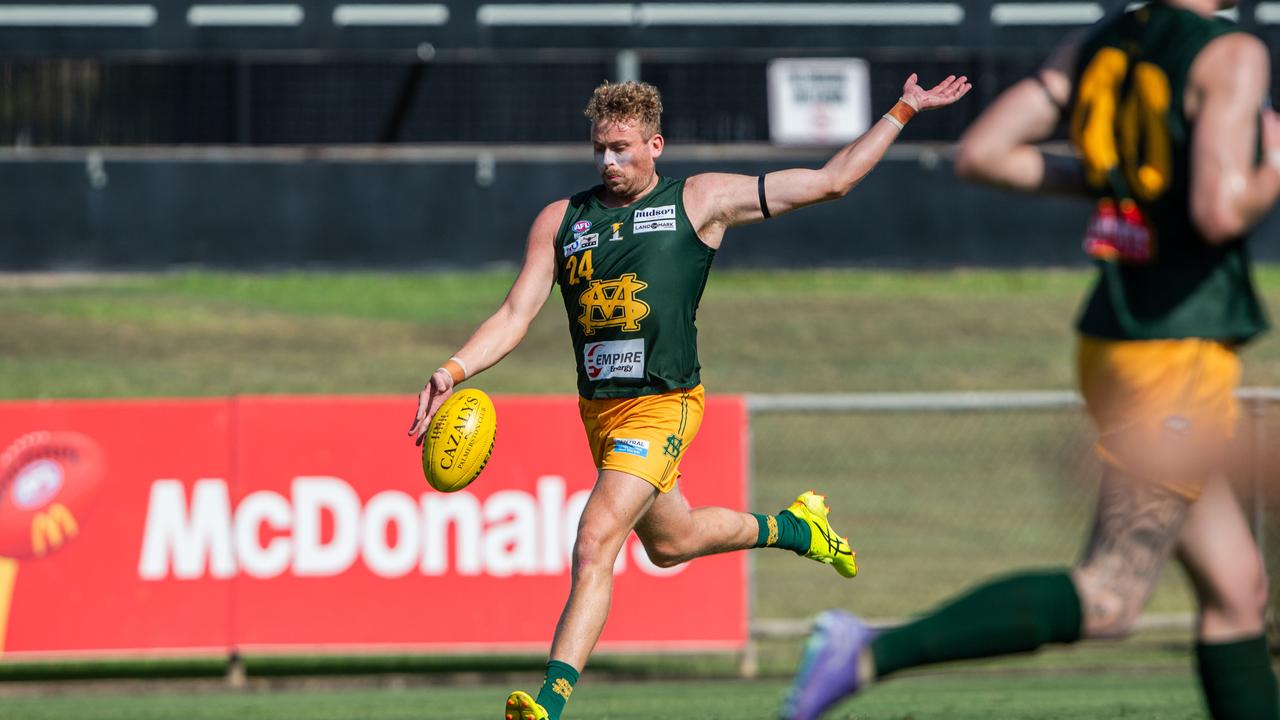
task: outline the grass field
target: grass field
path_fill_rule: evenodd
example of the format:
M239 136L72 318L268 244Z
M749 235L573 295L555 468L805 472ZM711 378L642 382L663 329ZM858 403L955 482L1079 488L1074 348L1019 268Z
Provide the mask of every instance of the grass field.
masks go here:
M194 273L130 276L0 276L0 398L93 397L328 392L414 393L437 363L455 349L506 294L511 272L466 274L350 274L294 273L261 275ZM939 273L818 271L776 273L714 272L698 317L705 385L713 392L788 392L1071 388L1072 319L1091 278L1085 271L962 271ZM574 392L572 361L560 300L554 295L522 344L507 361L485 374L480 384L492 392ZM1280 343L1268 337L1247 352L1245 384L1280 385ZM1280 268L1264 268L1257 277L1273 308L1280 299Z
M512 275L498 271L469 274L186 273L132 276L0 276L0 398L191 396L239 393L389 393L405 395L407 427L414 396L429 372L501 301ZM1072 413L1013 413L1001 415L769 416L754 420L753 506L773 511L808 486L823 488L858 548L863 575L849 584L831 582L825 569L775 552L755 553L754 617L800 619L833 604L881 618L910 615L989 573L1016 567L1071 563L1089 512L1088 496L1074 484L1089 481L1088 427ZM1072 385L1072 318L1091 277L1083 271L962 271L934 273L822 272L714 273L698 318L704 381L710 392L814 392L1069 389ZM914 676L878 689L853 706L855 718L1046 717L1084 718L1201 716L1184 641L1153 646L1114 646L1053 653L991 666L975 674ZM0 718L486 718L507 687L110 697L110 702L85 696L0 699ZM588 683L574 700L574 718L769 717L800 648L795 642L766 647L761 666L770 681L747 684L718 680L677 683ZM573 393L573 368L559 298L553 296L519 350L476 383L490 392ZM1248 349L1244 384L1280 387L1280 342L1268 337ZM1190 600L1179 573L1169 572L1152 603L1156 611L1185 611ZM1263 268L1257 278L1272 308L1280 304L1280 268ZM1116 666L1153 669L1116 678L1097 671Z
M908 678L885 685L829 714L833 720L988 720L994 716L1007 720L1054 718L1088 720L1131 718L1191 719L1203 717L1196 691L1185 675L1164 673L1141 676L1091 674L1021 678L1012 683L1007 676L963 674ZM26 720L269 720L288 718L302 720L415 720L445 718L452 720L496 720L506 688L484 686L464 688L287 691L268 693L161 694L129 697L75 696L0 700L5 717ZM659 682L627 683L586 681L574 698L570 717L594 720L649 720L674 717L683 720L741 720L773 718L785 685L782 681Z
M501 300L511 280L510 271L435 274L299 273L267 274L186 273L128 276L6 276L0 284L0 398L224 395L234 393L394 393L406 396L406 427L413 408L411 398L440 359L448 356ZM1088 478L1088 426L1072 415L1013 413L1000 416L766 416L755 421L754 507L775 510L808 486L826 490L876 582L859 579L856 590L825 582L799 599L772 592L764 585L756 598L757 617L805 617L829 605L844 605L876 617L896 617L922 610L975 577L1028 564L1060 564L1072 561L1089 511L1087 497L1072 485ZM1092 279L1087 271L965 271L923 273L851 271L713 273L699 317L704 382L711 392L814 392L1049 389L1072 388L1072 318ZM572 359L559 298L554 294L522 344L507 360L475 381L489 392L574 392ZM1245 384L1280 386L1280 342L1266 336L1246 354ZM763 552L754 558L761 576L785 585L810 582L821 570ZM1151 607L1159 611L1188 609L1187 595L1177 574L1170 572ZM1272 306L1280 305L1280 268L1262 268L1257 279Z

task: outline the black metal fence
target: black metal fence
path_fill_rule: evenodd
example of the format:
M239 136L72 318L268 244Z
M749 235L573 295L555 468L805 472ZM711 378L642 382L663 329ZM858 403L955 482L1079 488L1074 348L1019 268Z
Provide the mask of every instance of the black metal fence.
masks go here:
M971 76L978 90L957 110L925 116L912 126L912 140L952 141L995 93L1034 70L1055 41L1116 3L1046 2L733 2L729 3L481 2L474 0L405 4L309 0L248 5L219 2L80 2L73 5L48 2L0 3L0 145L301 144L408 142L544 143L580 140L586 132L581 110L592 88L604 79L619 79L620 52L635 60L636 75L657 85L666 95L666 134L679 142L762 142L769 137L764 67L774 57L854 56L870 61L872 107L890 106L910 71L930 82L952 72ZM1268 37L1276 27L1266 9L1245 2L1237 15L1242 23Z

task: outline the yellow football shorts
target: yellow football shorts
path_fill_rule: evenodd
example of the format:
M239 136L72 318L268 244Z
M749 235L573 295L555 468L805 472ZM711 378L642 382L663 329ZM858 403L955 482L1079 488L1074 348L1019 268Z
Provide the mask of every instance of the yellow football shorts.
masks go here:
M705 400L703 386L634 398L592 400L579 398L579 408L596 467L601 470L609 469L628 473L644 479L665 493L671 490L679 477L679 462L696 435L703 417Z
M1235 391L1240 378L1240 363L1235 349L1218 341L1199 339L1116 341L1080 336L1076 358L1080 390L1100 435L1095 447L1103 461L1131 477L1153 482L1194 502L1208 476L1223 467L1226 450L1234 434L1239 412Z

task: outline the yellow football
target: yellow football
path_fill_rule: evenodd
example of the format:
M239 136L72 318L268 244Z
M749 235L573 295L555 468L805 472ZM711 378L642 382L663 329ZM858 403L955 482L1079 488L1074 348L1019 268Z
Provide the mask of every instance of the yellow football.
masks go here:
M488 395L478 389L468 388L454 393L437 411L429 427L423 450L423 469L426 480L435 489L442 492L455 492L468 486L483 470L491 455L496 439L496 414L494 406Z

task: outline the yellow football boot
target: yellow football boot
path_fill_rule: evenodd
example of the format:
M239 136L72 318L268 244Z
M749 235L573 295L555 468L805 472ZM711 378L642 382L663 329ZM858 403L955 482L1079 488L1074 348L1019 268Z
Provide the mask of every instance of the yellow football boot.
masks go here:
M508 697L505 710L504 720L548 720L549 713L528 694L522 691L514 691Z
M811 531L810 547L805 556L816 561L833 566L841 576L851 578L857 575L856 554L851 547L847 538L839 535L830 525L828 517L830 511L825 502L825 497L811 490L800 495L786 511L807 523Z

